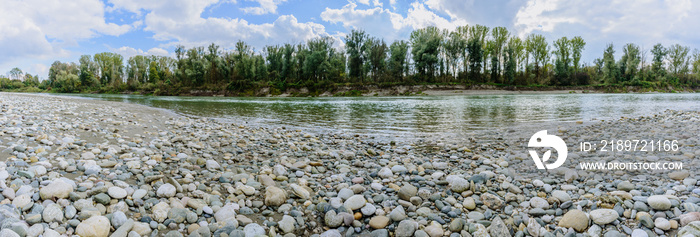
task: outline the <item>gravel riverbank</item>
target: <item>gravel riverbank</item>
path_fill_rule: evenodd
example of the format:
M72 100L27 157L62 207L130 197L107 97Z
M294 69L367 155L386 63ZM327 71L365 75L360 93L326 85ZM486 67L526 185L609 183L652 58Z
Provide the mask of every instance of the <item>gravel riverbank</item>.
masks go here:
M563 167L552 171L539 171L527 152L527 142L532 134L509 128L480 132L470 138L457 140L429 139L394 141L377 141L362 135L338 133L317 133L281 127L253 127L206 118L192 118L149 107L123 103L49 96L0 93L0 236L186 236L198 237L259 236L575 236L700 236L699 150L700 112L669 111L640 118L627 118L559 128L549 131L569 142L569 157ZM575 142L614 139L661 139L678 140L679 150L666 152L581 152ZM576 166L583 162L683 162L683 170L583 170Z

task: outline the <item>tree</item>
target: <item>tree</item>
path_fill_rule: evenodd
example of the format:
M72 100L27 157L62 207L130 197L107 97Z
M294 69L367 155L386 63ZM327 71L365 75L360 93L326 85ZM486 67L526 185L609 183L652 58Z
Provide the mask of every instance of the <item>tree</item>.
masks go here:
M536 78L540 79L540 65L546 63L549 56L549 46L544 36L537 34L532 34L527 37L526 42L528 53L530 55L532 55L535 66L535 72Z
M469 55L469 76L472 81L479 82L483 82L481 79L481 71L483 56L483 50L480 41L476 38L472 38L468 41L467 48Z
M218 80L222 77L221 74L221 70L223 66L223 63L220 56L219 57L220 51L220 47L212 42L207 48L207 52L204 57L208 63L206 68L205 79L207 83L216 84Z
M405 75L408 71L408 64L407 59L408 59L407 55L409 46L408 42L401 40L393 42L390 46L390 55L388 64L388 68L390 73L393 78L398 80L402 80Z
M482 48L481 49L481 57L483 57L479 60L481 64L480 67L484 69L484 74L487 66L483 65L487 60L488 54L486 53L488 49L488 45L486 41L487 36L490 28L482 25L475 25L470 29L469 34L470 34L469 38L477 40L479 44ZM471 55L470 58L472 58Z
M638 71L641 60L640 51L639 46L631 43L627 43L623 48L623 55L621 59L620 65L622 77L626 81L630 81L634 79Z
M521 67L522 61L524 58L525 54L524 49L525 51L525 46L522 40L516 36L512 36L509 41L507 48L512 50L512 57L514 61L516 64L516 71L518 70L517 68Z
M690 49L689 47L678 45L680 44L675 44L668 48L669 68L670 72L676 75L680 75L688 73L688 68L690 59L689 55Z
M109 52L105 52L101 53L95 54L93 58L98 67L99 72L100 76L100 81L103 86L105 85L112 84L114 87L122 82L123 70L123 56L115 53Z
M556 56L554 72L555 72L555 78L558 80L553 84L567 85L571 85L570 76L571 78L570 69L570 64L571 60L570 56L571 52L571 44L567 37L563 37L553 42L555 50L553 52Z
M467 73L468 67L468 59L466 47L469 40L470 27L467 25L463 25L465 26L458 26L455 31L457 35L461 37L464 44L464 47L462 51L461 49L461 55L463 66L462 70Z
M274 45L276 46L265 46L264 50L266 57L268 73L272 79L277 80L281 79L281 75L283 62L282 63L283 57L283 50L280 46Z
M33 87L39 86L40 82L39 81L38 75L32 75L28 73L27 72L24 76L24 86Z
M695 49L693 53L692 67L692 71L696 76L699 80L700 78L700 51L697 49Z
M453 77L457 77L459 60L461 56L463 56L466 51L466 38L458 31L449 32L449 36L445 38L445 42L443 43L443 47L445 51L446 61L447 66L448 64L448 71L451 71Z
M664 72L663 62L668 52L660 43L655 45L654 45L652 49L651 48L652 58L652 70L657 76L662 73Z
M517 61L518 55L514 46L509 44L504 53L504 58L505 62L504 69L504 83L509 84L514 84L515 82L515 77L517 69Z
M96 68L93 61L92 62L92 57L89 55L82 55L79 60L80 66L80 71L79 78L80 82L83 87L89 87L93 85L94 76L96 75Z
M185 84L191 86L199 86L203 84L206 72L206 66L208 63L204 57L204 47L195 47L187 50L187 57L185 61L185 75L188 80L184 81ZM243 64L246 73L246 77L251 78L255 76L252 72L252 64ZM250 61L247 62L250 63Z
M282 69L280 77L287 82L291 82L295 71L297 66L294 54L295 54L295 47L291 44L285 44L283 48L283 52Z
M586 44L582 37L578 36L576 36L569 41L571 47L571 51L573 66L573 71L574 73L578 73L579 69L581 56Z
M492 70L497 76L500 75L500 69L503 67L502 64L505 63L503 59L503 49L508 41L510 35L506 27L496 27L491 30L493 42L492 51L493 55L491 56L496 60L491 59L497 64L492 63L492 67L497 68L494 70Z
M438 57L440 45L442 41L442 35L437 27L431 26L426 28L415 30L411 33L410 40L411 40L413 60L418 74L423 77L432 78L435 76L436 69L438 65L439 59Z
M373 80L377 82L379 78L386 72L386 60L389 49L385 42L376 38L373 38L368 41L369 45L368 61L370 66L369 71Z
M313 79L315 83L328 77L330 66L329 61L330 57L333 53L332 43L333 45L333 39L329 37L323 37L310 40L307 43L309 54L305 59L303 63L303 69L304 73L308 79Z
M151 60L149 65L148 82L152 83L156 83L160 81L160 74L161 74L158 69L158 62L157 64L156 60Z
M618 82L618 76L619 70L614 58L614 54L615 52L614 47L612 43L608 44L604 52L603 59L603 65L604 63L603 70L604 78L606 82L613 84Z
M80 87L80 81L78 76L65 70L60 72L57 76L55 84L58 92L70 93L74 92L78 92L78 91Z
M364 78L365 74L363 67L365 59L363 55L366 50L366 46L365 44L369 37L363 30L357 30L353 29L345 38L346 43L345 48L348 55L348 65L349 73L350 77L356 79L360 81Z
M12 68L8 73L8 77L12 80L20 80L20 81L24 79L24 74L22 70L16 67L14 68Z

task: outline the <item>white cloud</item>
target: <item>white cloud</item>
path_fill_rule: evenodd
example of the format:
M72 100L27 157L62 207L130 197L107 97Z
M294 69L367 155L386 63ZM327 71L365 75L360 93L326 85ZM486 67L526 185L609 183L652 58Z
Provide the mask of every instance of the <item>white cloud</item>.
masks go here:
M157 48L152 48L147 51L146 54L148 55L163 56L167 56L171 54L171 53L164 49L155 47Z
M145 15L144 30L153 32L153 38L159 41L173 41L163 46L170 46L176 44L181 44L188 47L206 45L213 42L226 48L232 48L238 39L245 41L260 49L264 46L270 44L305 41L316 37L328 35L323 25L310 22L306 23L298 22L296 17L289 15L279 16L273 23L254 24L242 19L233 19L213 17L202 18L201 14L207 6L212 5L214 1L206 2L187 0L181 0L182 4L165 4L145 10L151 11Z
M118 36L127 32L132 28L128 24L122 25L106 22L104 15L104 4L99 0L53 1L31 0L24 1L14 0L3 0L0 9L0 51L2 55L0 59L0 70L17 66L23 66L27 68L33 67L37 60L55 60L71 54L64 47L76 47L80 41L102 35ZM28 71L33 74L36 72Z
M527 5L519 10L515 17L516 22L515 24L521 28L519 32L520 38L536 30L548 32L552 31L556 25L563 23L577 23L578 19L570 15L546 15L546 13L554 11L558 8L559 2L558 0L535 0L527 3Z
M286 0L248 0L257 2L261 6L257 7L250 7L242 8L242 9L245 13L257 15L270 14L270 13L274 14L277 13L277 7L282 3L288 1Z
M31 0L27 1L7 0L2 7L8 11L13 11L18 13L25 19L37 26L46 37L52 38L73 43L78 40L82 39L91 38L100 34L118 36L127 32L132 28L128 25L119 25L112 23L106 23L104 15L104 5L101 1L97 0L57 1L53 1Z
M177 0L176 2L164 1L151 2L147 4L139 5L141 1L131 0L111 0L115 8L123 8L133 12L146 12L143 23L145 31L153 32L153 38L158 41L170 41L161 46L166 47L181 44L187 47L207 45L211 43L215 43L225 48L232 48L238 40L243 40L259 49L266 45L286 43L297 43L321 36L328 36L323 25L311 22L300 22L292 15L281 15L272 23L253 24L243 19L237 18L202 17L202 12L208 7L219 2L215 0ZM276 9L277 5L284 1L267 1L258 1L262 7L269 10Z
M351 2L340 9L334 9L326 8L321 14L321 18L325 21L332 23L341 23L345 29L362 29L373 36L383 38L386 40L391 41L398 39L405 39L412 30L433 26L445 29L453 29L460 25L466 24L466 21L459 19L446 19L427 9L424 4L417 2L412 3L405 17L400 14L384 8L378 7L367 9L357 9L357 4Z
M170 52L166 50L158 47L152 48L146 51L127 46L123 46L119 48L111 48L110 50L115 53L122 55L125 60L131 57L138 55L151 56L149 55L162 56L175 56Z
M650 0L629 2L620 0L611 1L601 0L579 1L539 0L531 0L518 11L514 19L514 24L520 36L532 33L542 33L551 41L562 36L582 36L588 43L584 52L584 60L590 62L595 58L600 57L606 44L612 42L616 46L617 56L621 55L620 47L627 43L636 43L648 51L655 43L661 43L666 46L677 43L697 47L700 31L697 30L697 24L692 23L700 21L700 9L689 0L673 1L654 1Z
M369 5L370 3L370 1L368 0L357 0L357 3L360 3L365 5ZM351 3L353 3L352 0Z
M471 23L483 25L491 27L502 26L509 28L512 28L513 18L516 13L525 3L523 0L491 0L487 1L473 0L426 0L425 5L431 10L448 15L452 19L462 19Z
M50 68L49 65L43 64L34 64L26 71L32 73L30 74L37 75L41 78L47 77L45 76L48 75L49 69Z

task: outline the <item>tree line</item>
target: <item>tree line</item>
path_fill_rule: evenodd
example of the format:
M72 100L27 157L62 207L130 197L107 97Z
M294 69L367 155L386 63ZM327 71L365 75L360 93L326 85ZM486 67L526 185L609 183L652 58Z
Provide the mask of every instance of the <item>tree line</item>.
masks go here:
M614 58L616 48L612 43L607 45L601 56L589 64L580 61L586 43L582 37L562 37L550 42L541 34L531 34L523 38L514 35L505 27L468 26L464 25L452 31L429 27L413 31L408 39L388 43L361 30L352 30L344 39L345 46L341 49L334 47L334 39L330 37L315 38L304 43L266 46L260 50L256 50L246 42L238 41L232 49L224 49L213 43L205 47L175 47L175 57L137 55L124 60L123 56L110 52L81 56L78 62L54 62L50 68L48 78L40 82L38 77L23 73L18 67L10 71L6 77L0 75L0 89L29 88L36 91L48 90L58 92L109 92L140 91L157 94L175 95L192 90L230 91L236 94L250 94L259 88L269 88L273 94L283 92L290 88L307 88L313 91L331 91L339 86L377 86L439 84L485 84L519 86L570 86L605 85L656 87L675 86L696 88L700 79L700 51L677 44L666 47L658 43L648 50L632 43L622 46L622 58Z

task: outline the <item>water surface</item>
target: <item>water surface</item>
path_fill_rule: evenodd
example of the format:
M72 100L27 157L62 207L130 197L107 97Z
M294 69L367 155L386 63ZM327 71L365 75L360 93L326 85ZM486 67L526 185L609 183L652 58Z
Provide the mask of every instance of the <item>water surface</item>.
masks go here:
M461 134L496 128L556 123L572 123L576 121L586 122L625 117L634 117L652 115L667 109L684 110L700 110L700 94L695 93L679 94L531 94L509 95L460 95L438 96L384 97L349 97L281 98L218 97L145 96L139 95L77 94L69 95L98 99L141 104L171 110L181 114L229 119L241 123L264 125L336 130L364 134Z

